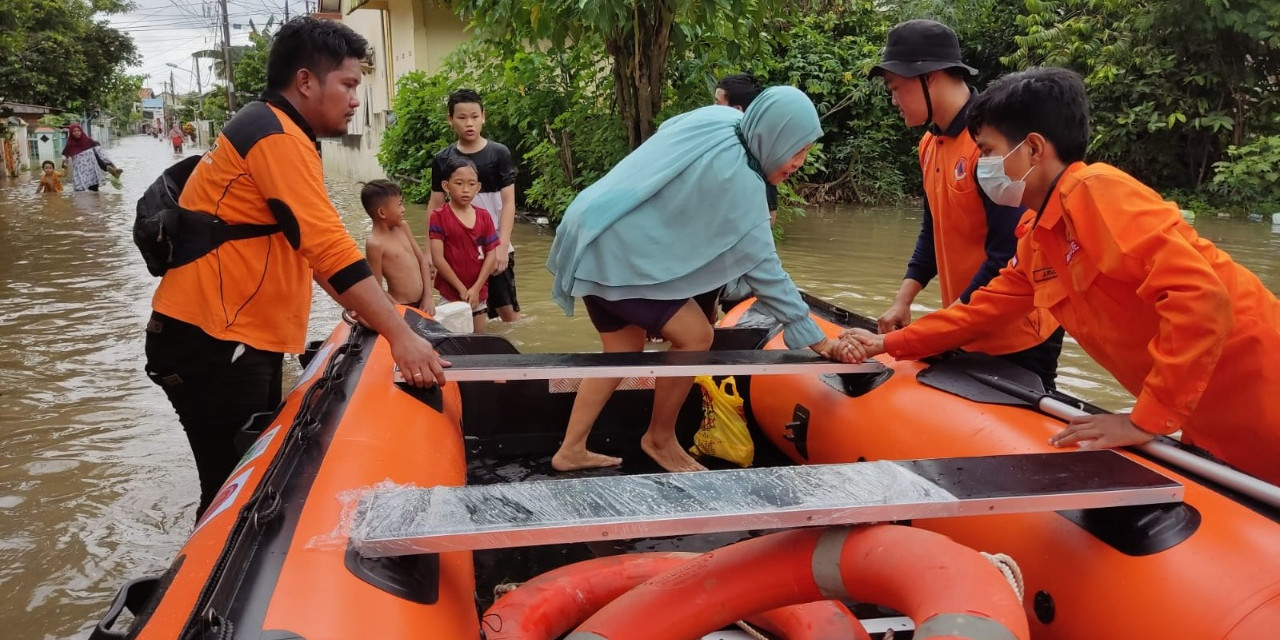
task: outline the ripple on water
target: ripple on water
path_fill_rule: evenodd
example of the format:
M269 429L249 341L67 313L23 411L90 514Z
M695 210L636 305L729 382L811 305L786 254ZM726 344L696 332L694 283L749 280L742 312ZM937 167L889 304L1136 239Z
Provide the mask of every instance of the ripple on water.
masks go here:
M30 462L25 466L29 474L33 476L41 476L62 473L76 468L80 466L81 462L77 460L47 460Z

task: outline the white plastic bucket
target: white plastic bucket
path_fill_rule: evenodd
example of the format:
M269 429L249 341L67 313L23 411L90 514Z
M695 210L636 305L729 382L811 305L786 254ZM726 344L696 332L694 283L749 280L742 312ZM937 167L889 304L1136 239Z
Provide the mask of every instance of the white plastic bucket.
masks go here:
M469 304L462 301L455 301L437 305L434 319L450 331L456 333L471 333L473 329L472 312Z

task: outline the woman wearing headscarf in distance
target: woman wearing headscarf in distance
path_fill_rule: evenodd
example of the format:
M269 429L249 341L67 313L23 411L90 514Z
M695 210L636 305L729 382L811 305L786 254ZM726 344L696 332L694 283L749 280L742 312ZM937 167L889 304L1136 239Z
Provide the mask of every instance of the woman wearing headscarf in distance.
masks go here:
M175 120L168 134L175 154L181 154L183 149L183 144L185 140L185 134L182 130L177 120Z
M774 87L760 94L745 113L723 106L708 106L671 118L648 140L572 201L557 231L546 266L553 273L552 298L571 316L575 298L581 298L607 352L638 352L644 349L647 332L667 338L673 351L705 351L711 346L713 331L704 305L715 305L715 292L726 282L741 277L757 294L759 306L784 324L786 344L792 348L808 347L830 359L855 362L859 346L843 349L839 342L827 339L808 313L808 307L777 259L764 198L759 197L764 181L778 185L802 165L812 144L822 134L816 110L807 96L793 87ZM589 431L621 379L583 379L574 403L563 443L551 461L560 471L620 465L621 459L586 450ZM643 451L669 472L705 469L686 453L675 437L675 419L692 385L692 377L657 379L651 423L640 441Z
M72 177L73 191L98 191L102 180L102 175L98 160L101 158L113 175L119 175L120 171L101 149L98 142L89 137L79 124L71 124L69 128L69 136L63 151L63 168L67 169L69 161Z

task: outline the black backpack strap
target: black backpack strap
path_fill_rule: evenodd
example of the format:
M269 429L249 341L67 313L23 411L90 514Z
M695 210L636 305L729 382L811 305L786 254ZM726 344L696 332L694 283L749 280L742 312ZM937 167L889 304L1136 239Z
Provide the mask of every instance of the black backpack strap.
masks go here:
M213 238L217 245L228 241L245 239L269 235L281 231L280 224L263 225L259 224L224 224L214 228L218 229Z
M178 208L167 212L166 228L173 244L173 250L169 266L173 268L187 264L213 251L225 242L265 236L280 232L280 225L246 224L230 224L210 214Z

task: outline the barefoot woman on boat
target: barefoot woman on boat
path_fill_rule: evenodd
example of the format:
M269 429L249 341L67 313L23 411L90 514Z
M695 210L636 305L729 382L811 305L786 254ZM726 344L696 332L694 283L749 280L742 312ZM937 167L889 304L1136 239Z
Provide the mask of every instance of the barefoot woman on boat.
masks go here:
M666 338L673 351L704 351L710 348L713 332L706 310L715 304L716 293L723 283L741 277L757 295L761 306L785 326L784 339L790 348L808 347L827 358L847 362L856 360L858 345L826 339L776 255L765 202L758 196L764 183L778 184L800 168L813 142L822 134L817 112L807 96L794 87L776 87L763 92L744 113L728 107L708 106L670 119L648 140L569 204L546 263L553 276L553 299L572 316L575 298L581 298L606 352L639 352L645 347L646 332ZM559 471L616 465L622 460L587 450L586 443L591 428L621 379L583 379L574 404L564 440L551 463ZM692 385L692 377L657 379L653 412L640 446L662 467L670 471L704 470L675 439L676 416Z

